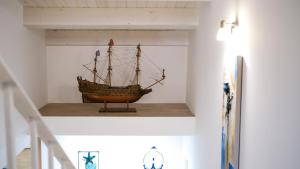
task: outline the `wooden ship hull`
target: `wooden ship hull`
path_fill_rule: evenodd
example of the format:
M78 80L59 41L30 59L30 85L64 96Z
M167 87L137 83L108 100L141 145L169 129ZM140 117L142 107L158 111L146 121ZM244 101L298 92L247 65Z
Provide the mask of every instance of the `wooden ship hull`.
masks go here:
M77 78L79 86L79 90L82 94L82 97L83 103L131 103L135 102L140 99L143 95L150 93L153 89L142 89L140 85L131 85L123 87L115 87L104 84L100 84L88 81L89 80L82 80L80 76Z

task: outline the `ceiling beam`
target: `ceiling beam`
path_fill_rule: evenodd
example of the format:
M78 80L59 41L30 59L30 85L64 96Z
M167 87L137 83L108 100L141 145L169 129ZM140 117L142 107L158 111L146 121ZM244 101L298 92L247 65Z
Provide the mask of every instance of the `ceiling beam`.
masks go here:
M138 31L134 30L130 31L131 30L117 31L110 31L104 30L106 31L97 30L99 31L91 30L50 30L46 32L46 45L49 46L107 46L107 44L112 37L115 41L115 46L136 46L139 42L143 46L188 46L188 31Z
M194 29L198 24L198 8L24 8L23 22L25 26L32 28L47 29L122 29L160 30L187 30Z

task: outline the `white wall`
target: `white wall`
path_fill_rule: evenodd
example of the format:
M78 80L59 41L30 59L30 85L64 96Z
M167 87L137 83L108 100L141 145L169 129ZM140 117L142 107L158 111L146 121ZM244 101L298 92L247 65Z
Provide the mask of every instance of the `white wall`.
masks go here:
M203 25L190 33L190 43L188 59L188 73L187 96L187 103L192 112L196 114L196 136L187 140L192 143L189 147L190 151L189 160L190 161L189 166L193 169L216 169L220 168L221 160L221 125L222 91L222 82L223 68L222 64L223 54L222 56L223 49L221 44L216 41L216 35L219 24L219 20L224 18L219 18L215 15L224 12L220 5L219 9L215 6L219 3L224 4L223 8L227 7L225 1L208 3L200 9L201 13L200 22Z
M283 168L294 169L299 168L300 138L300 112L297 105L299 101L300 63L298 40L300 36L300 22L297 18L300 14L300 2L291 0L287 1L257 0L241 0L239 5L240 23L240 39L236 45L239 54L245 57L244 70L242 105L240 164L240 169L279 169ZM187 100L189 107L197 116L197 137L190 141L196 143L191 147L198 150L190 153L198 158L193 160L193 168L208 169L215 169L220 168L221 119L222 93L222 79L223 57L225 53L225 43L217 42L216 35L220 20L234 18L235 6L235 1L226 0L224 1L213 1L205 7L200 10L203 15L200 19L202 26L190 34L191 40L190 44L188 65L189 69Z
M45 35L44 31L40 30L34 30L28 29L23 26L23 8L21 4L16 0L2 0L0 4L0 19L1 23L0 40L0 54L4 59L12 70L31 98L38 108L39 107L43 106L46 102L47 95L46 94L47 89L46 76L46 58Z
M136 44L141 43L142 52L141 73L142 80L141 84L144 88L154 82L156 82L149 76L156 72L156 79L161 78L161 72L150 62L152 61L161 68L166 69L166 79L163 83L163 86L158 84L152 88L153 92L144 96L139 102L150 103L184 103L186 95L187 58L187 48L186 44L187 34L177 33L181 38L169 38L170 36L164 35L164 31L156 33L144 31L130 32L113 32L109 31L105 32L79 32L72 37L65 30L65 36L63 32L53 33L48 33L47 42L52 45L47 46L47 59L48 81L48 102L53 103L77 103L81 102L81 95L78 90L76 77L79 75L88 75L92 74L84 69L82 64L90 63L93 60L95 51L99 48L103 56L100 57L106 56L107 46L103 46L103 36L107 37L105 33L111 35L104 43L107 43L109 38L116 37L115 42L116 47L114 49L120 53L123 50L125 54L128 47L132 53L132 57L135 57ZM113 84L116 84L119 77L116 72L113 76ZM85 35L89 38L78 38L78 34ZM99 40L93 36L98 36L100 34ZM129 37L127 42L126 42L124 37ZM176 37L176 32L171 34ZM113 67L113 71L119 68ZM167 35L171 33L165 31ZM132 39L137 39L134 43ZM52 36L58 36L57 33L61 38ZM143 42L148 45L145 47ZM150 57L151 61L146 60ZM99 45L91 45L92 44L101 44ZM91 76L87 77L91 80Z
M300 31L300 21L298 18L300 15L300 1L294 0L280 1L264 0L266 1L252 0L243 0L241 3L241 23L242 29L248 37L248 41L243 42L246 44L244 52L245 54L245 64L243 90L242 125L241 142L241 169L248 169L252 168L275 169L285 168L292 169L298 169L300 165L299 157L300 149L300 122L299 124L300 114L299 104L300 84L300 59L299 55L300 51L299 45Z
M143 168L143 159L145 154L150 150L152 146L156 146L161 153L163 154L165 162L164 163L164 169L184 169L183 140L185 138L178 136L57 136L58 140L73 163L76 167L78 164L78 151L99 151L99 168L106 169L133 168L139 169Z
M46 56L44 31L30 30L22 26L23 18L22 11L23 13L22 5L16 0L0 0L0 21L1 25L0 32L0 57L3 57L17 78L38 108L42 106L46 103L46 71L45 66ZM28 144L28 140L26 137L26 124L23 118L20 114L14 113L13 116L16 131L17 153L21 151ZM0 121L1 125L0 132L0 168L4 167L5 159L5 148L3 118L3 111L0 110ZM3 105L0 105L2 110Z
M155 135L164 136L170 136L174 135L178 136L187 135L193 135L195 132L195 117L131 117L103 117L99 118L93 117L49 117L45 116L43 119L52 132L58 135L112 135L116 136L125 135L125 136L132 135L137 136L146 135L157 136ZM91 127L97 130L90 130Z

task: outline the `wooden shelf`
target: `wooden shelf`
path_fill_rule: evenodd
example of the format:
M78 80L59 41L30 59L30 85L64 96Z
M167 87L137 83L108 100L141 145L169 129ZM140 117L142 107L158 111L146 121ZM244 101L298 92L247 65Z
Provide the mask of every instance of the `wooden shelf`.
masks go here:
M137 109L137 112L99 112L99 108L103 108L103 104L93 103L49 103L40 109L41 114L44 116L104 116L115 117L113 116L120 117L191 117L195 116L192 113L184 103L152 104L142 104L140 103L130 104L130 107L133 107ZM109 107L126 107L126 104L108 104Z

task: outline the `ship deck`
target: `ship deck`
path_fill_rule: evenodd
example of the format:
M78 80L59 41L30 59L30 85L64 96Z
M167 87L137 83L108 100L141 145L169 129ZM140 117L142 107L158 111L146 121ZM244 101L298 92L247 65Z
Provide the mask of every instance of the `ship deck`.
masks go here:
M130 104L130 107L136 108L138 112L99 112L99 108L103 108L103 104L93 103L49 103L40 109L41 114L44 116L103 116L114 117L112 116L121 117L193 117L194 115L184 103L178 103L148 104L136 103ZM108 107L122 107L126 108L126 104L108 104Z

